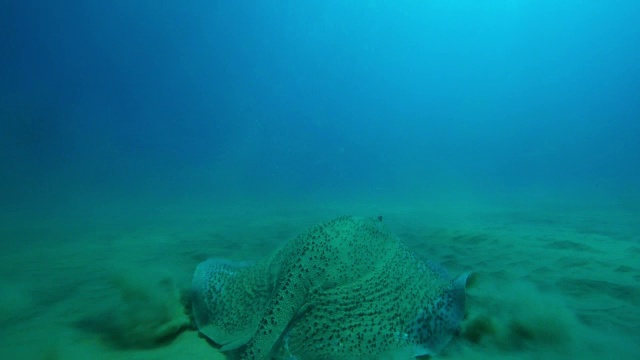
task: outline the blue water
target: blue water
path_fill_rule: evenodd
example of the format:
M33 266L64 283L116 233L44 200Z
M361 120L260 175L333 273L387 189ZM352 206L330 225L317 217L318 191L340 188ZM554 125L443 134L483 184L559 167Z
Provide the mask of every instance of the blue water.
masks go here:
M309 226L342 214L383 216L385 224L419 256L430 259L456 274L474 272L479 280L470 281L459 345L452 346L448 358L500 359L635 358L637 354L640 295L640 186L640 0L549 1L333 0L182 0L8 0L0 3L0 359L202 358L219 360L223 356L190 326L188 289L195 266L208 257L257 261Z
M137 203L150 207L180 203L222 204L236 201L394 199L399 202L450 194L488 197L531 193L554 194L568 191L597 196L637 197L640 172L640 4L636 1L202 1L23 1L6 1L0 10L1 176L2 211L9 217L49 216L51 212L87 212L108 204Z

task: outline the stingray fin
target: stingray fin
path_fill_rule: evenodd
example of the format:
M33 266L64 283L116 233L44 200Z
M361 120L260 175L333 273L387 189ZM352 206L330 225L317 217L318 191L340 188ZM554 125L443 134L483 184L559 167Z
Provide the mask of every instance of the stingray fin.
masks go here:
M460 324L464 317L465 297L465 290L469 273L464 273L453 280L445 290L434 302L434 306L420 311L412 322L409 331L411 335L413 344L413 356L435 355L441 351L450 341L459 330Z

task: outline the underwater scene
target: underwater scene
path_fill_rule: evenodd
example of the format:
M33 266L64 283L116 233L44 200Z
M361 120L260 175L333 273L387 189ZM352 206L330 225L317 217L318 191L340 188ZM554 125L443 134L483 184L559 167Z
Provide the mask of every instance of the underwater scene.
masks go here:
M268 360L553 359L637 359L640 352L640 25L640 1L312 0L58 1L12 0L0 4L0 359Z

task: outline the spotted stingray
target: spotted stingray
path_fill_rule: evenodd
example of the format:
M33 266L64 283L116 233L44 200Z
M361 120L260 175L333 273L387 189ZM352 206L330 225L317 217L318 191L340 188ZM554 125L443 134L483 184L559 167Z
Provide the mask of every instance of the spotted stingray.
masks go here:
M466 274L451 280L443 269L420 260L395 237L383 228L380 218L341 217L313 227L285 245L268 258L253 265L240 264L218 259L210 259L200 264L195 271L192 286L193 312L199 331L226 351L232 352L244 360L296 359L305 360L410 359L424 355L434 355L447 345L458 330L464 314Z

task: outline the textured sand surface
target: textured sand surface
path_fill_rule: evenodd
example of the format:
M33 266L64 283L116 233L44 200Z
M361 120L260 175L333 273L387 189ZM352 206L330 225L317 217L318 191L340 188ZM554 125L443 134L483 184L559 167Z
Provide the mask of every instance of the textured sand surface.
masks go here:
M159 216L113 222L38 223L28 227L4 226L0 256L0 359L224 359L221 354L194 331L185 308L184 294L197 263L211 256L240 260L256 260L313 224L343 214L382 215L388 228L420 256L439 262L452 273L477 272L468 287L467 314L460 338L448 347L442 357L460 359L614 358L634 359L640 348L640 212L627 208L538 206L502 207L437 206L404 208L396 206L336 205L315 209L284 206L262 211L243 208Z

